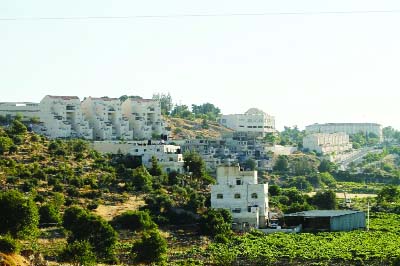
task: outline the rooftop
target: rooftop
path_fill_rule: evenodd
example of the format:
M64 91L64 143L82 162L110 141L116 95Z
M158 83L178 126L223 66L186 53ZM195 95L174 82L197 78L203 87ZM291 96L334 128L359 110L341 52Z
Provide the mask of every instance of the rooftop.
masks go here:
M307 217L334 217L352 214L357 213L361 213L362 211L342 210L313 210L309 211L306 211L288 214L283 215L286 217L294 217L298 216Z
M75 96L56 96L48 95L48 97L55 99L69 100L73 100L78 99L79 101L79 97Z

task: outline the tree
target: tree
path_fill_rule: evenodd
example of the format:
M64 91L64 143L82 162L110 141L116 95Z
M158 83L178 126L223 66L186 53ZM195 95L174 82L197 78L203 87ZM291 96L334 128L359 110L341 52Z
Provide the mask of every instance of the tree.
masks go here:
M270 185L268 189L268 191L271 197L272 196L279 196L281 193L281 188L279 186L275 185Z
M148 263L157 263L157 265L164 265L166 261L167 247L167 241L162 237L157 229L155 229L143 233L143 234L140 240L135 242L132 247L131 254L135 262Z
M10 131L11 134L19 135L23 134L27 132L27 128L26 127L23 123L18 120L13 120L11 124Z
M110 224L99 216L89 213L82 209L77 207L70 207L64 212L63 223L64 228L72 232L67 242L71 243L77 240L80 241L84 240L88 241L93 248L93 251L97 257L105 259L114 259L114 250L117 240L117 234Z
M196 117L200 117L204 118L208 120L215 121L218 116L219 116L221 112L219 108L210 103L205 103L201 105L197 105L193 104L192 107L192 111L195 115Z
M202 233L206 235L214 236L219 235L227 235L231 234L231 227L233 220L231 215L229 211L225 209L208 209L206 213L201 217L200 222L200 228Z
M153 177L158 176L164 175L163 174L163 172L161 167L158 163L157 158L154 156L152 156L151 161L151 169L150 167L149 172Z
M52 226L49 224L57 224L61 222L61 219L59 211L54 204L45 204L39 208L40 222L41 226L47 227L45 226Z
M186 119L193 119L194 117L193 113L190 111L188 106L186 105L175 105L174 109L171 112L171 116L174 117Z
M287 157L288 156L283 155L279 155L277 160L276 161L274 167L272 168L276 171L284 172L288 170L288 167L289 163Z
M14 144L11 138L10 138L6 136L2 136L4 137L0 137L0 155L5 154L3 153L8 152L13 145Z
M244 167L246 170L250 170L252 171L256 170L256 161L253 159L250 158L248 159L244 162Z
M330 160L323 159L320 163L318 167L318 171L322 173L323 172L327 172L331 173L337 169L337 165L335 163L328 161Z
M387 202L389 203L396 202L400 199L400 190L398 186L390 185L382 188L379 192L377 196L377 201L378 203Z
M200 155L197 152L193 151L189 151L191 152L186 152L184 155L184 168L189 172L191 172L193 177L198 179L202 179L206 174L206 169L204 161Z
M337 183L334 177L329 173L327 172L323 172L325 173L320 173L319 175L321 179L321 182L325 184L330 188L334 188L336 187L336 183Z
M145 230L157 228L157 226L152 220L150 216L148 211L127 211L123 213L122 214L115 217L114 218L111 223L115 228L126 229L134 231Z
M320 192L322 191L317 192L315 196L312 198L312 202L316 207L317 205L318 209L331 210L338 208L337 207L336 195L334 191L330 190L324 192Z
M19 237L23 238L26 237L33 236L37 233L37 229L39 221L39 217L38 210L36 205L31 198L27 198L21 193L15 190L11 190L9 191L0 193L0 234L10 234L15 237Z
M150 174L144 166L141 166L133 170L131 181L132 181L132 185L139 191L149 191L151 190L152 182L152 177Z

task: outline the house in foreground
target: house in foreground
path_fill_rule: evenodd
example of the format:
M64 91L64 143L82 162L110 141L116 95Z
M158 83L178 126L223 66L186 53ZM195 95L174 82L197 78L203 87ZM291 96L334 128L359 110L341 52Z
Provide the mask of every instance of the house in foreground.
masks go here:
M232 215L234 224L234 229L241 230L245 230L248 228L263 228L267 226L268 220L269 205L268 204L268 184L258 184L257 175L257 171L242 171L238 165L236 166L219 166L217 169L217 184L211 186L211 207L218 209L226 209L230 211Z

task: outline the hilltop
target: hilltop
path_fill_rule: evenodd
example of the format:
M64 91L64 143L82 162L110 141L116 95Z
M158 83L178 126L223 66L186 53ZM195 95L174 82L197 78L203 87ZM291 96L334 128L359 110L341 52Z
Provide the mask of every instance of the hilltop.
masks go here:
M216 122L206 121L205 123L203 119L196 119L190 120L179 118L168 117L164 117L165 120L171 132L171 139L183 139L206 138L221 138L224 134L228 134L234 131L230 129L220 125Z

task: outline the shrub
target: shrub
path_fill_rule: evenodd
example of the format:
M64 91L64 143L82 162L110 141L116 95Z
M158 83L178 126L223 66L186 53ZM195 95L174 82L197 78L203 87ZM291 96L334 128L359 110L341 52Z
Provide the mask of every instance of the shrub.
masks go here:
M134 231L150 229L156 228L157 226L152 220L148 212L146 211L126 211L126 212L114 218L111 223L114 228L126 229Z
M114 258L113 254L117 238L116 232L114 230L105 220L100 217L93 214L89 213L82 209L77 207L71 207L64 212L63 222L63 226L72 233L68 240L69 243L78 240L87 240L93 248L93 251L97 257L105 259L112 259Z
M167 242L160 234L158 230L151 230L144 233L141 239L133 244L131 252L131 257L132 255L134 261L138 262L149 263L155 262L159 265L165 264L166 259L167 247Z
M82 265L87 266L96 265L96 259L95 255L92 250L92 248L89 242L87 241L75 241L71 243L68 243L66 247L62 252L60 255L60 259L63 261L70 262L74 264L72 265Z
M10 236L8 235L6 236L0 236L0 252L7 254L14 253L18 253L20 247L18 242Z
M0 234L5 234L9 233L14 237L26 237L34 235L37 231L37 227L39 222L39 216L37 207L33 200L29 198L25 198L24 195L19 192L14 190L9 191L0 193Z
M56 224L60 223L61 219L60 214L58 210L54 204L48 204L41 206L39 210L40 220L40 225L44 227L49 226L48 224Z

